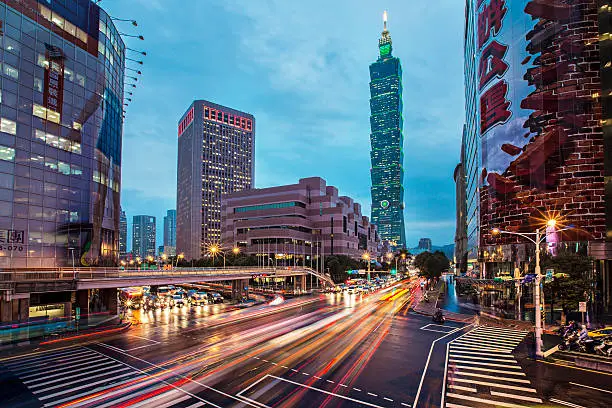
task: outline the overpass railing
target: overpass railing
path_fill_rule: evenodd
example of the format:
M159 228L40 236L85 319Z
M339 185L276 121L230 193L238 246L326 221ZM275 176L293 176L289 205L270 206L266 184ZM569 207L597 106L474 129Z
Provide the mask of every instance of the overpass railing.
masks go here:
M333 284L328 275L320 273L310 268L298 267L280 267L272 268L250 267L228 267L224 268L177 268L165 270L150 270L107 268L77 268L35 269L4 271L0 271L0 288L4 283L25 281L86 280L115 279L144 278L185 277L193 276L212 277L217 276L221 278L249 275L256 277L299 274L307 273L315 276L320 279Z

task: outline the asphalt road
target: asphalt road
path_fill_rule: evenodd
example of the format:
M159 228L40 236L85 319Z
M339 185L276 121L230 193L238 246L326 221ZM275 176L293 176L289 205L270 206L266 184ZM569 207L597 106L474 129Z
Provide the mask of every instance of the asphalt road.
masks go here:
M492 380L477 376L491 369L525 371L518 365L512 368L496 367L495 359L511 359L510 355L498 356L492 348L506 337L503 353L510 353L523 337L520 333L476 329L463 323L448 322L442 326L432 324L430 318L409 312L411 301L410 285L402 284L394 288L365 296L334 294L292 299L279 306L260 306L239 310L220 305L137 313L132 316L134 324L130 330L119 335L55 346L51 349L23 351L20 355L0 358L0 407L161 407L194 408L204 406L225 407L416 407L440 406L444 391L447 407L488 406L483 400L513 406L534 406L531 402L522 398L539 398L537 392L506 389L501 394L488 384L507 385L504 374L498 373L502 380ZM524 388L532 388L529 377L524 374ZM484 384L466 384L466 378L477 380Z

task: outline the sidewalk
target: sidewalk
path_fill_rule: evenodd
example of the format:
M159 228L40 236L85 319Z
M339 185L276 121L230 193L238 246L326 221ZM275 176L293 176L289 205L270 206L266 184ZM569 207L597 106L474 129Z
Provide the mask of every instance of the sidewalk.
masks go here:
M440 295L445 288L445 282L441 279L433 290L425 291L420 289L415 292L415 301L413 309L416 313L429 316L432 316L438 308L438 303ZM467 315L444 310L444 314L447 320L463 322L470 322L473 320L474 316ZM422 300L426 291L429 299L429 302L422 301Z

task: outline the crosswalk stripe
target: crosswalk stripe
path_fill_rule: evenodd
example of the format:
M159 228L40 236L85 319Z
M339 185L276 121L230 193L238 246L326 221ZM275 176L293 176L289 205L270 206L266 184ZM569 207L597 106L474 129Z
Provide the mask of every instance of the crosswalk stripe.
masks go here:
M521 368L520 366L508 365L504 364L490 363L479 362L467 360L461 360L457 359L449 358L449 362L454 362L462 364L470 364L486 366L505 368L512 369L516 369L520 370Z
M473 340L471 341L462 339L454 340L453 343L459 344L478 345L500 349L506 351L512 351L514 347L507 346L502 344L498 344L493 342L489 342L478 340Z
M445 406L447 408L473 408L468 406L462 405L451 403L446 403Z
M56 401L50 402L45 404L45 407L49 407L59 405L66 402L76 400L82 397L96 393L112 387L116 387L121 385L132 381L136 381L145 377L145 375L141 375L141 376L133 378L128 379L117 383L114 383L99 387L76 395L72 395ZM97 398L105 398L109 397L108 393ZM91 403L92 399L85 402L87 403ZM111 405L116 403L114 401ZM155 379L151 382L156 381Z
M481 356L486 356L502 358L513 358L513 356L509 353L501 353L497 354L484 352L480 352L470 351L462 349L459 349L451 347L451 348L450 352L454 353L453 352L465 354Z
M155 401L166 398L169 398L175 395L180 395L180 392L174 389L168 392L165 392L155 396L148 398L133 405L130 405L131 408L137 408L146 405L151 404Z
M98 378L125 371L130 369L129 367L125 367L120 369L109 371L99 374L87 377L87 381ZM73 381L68 382L64 382L44 389L44 391L49 391L71 385L77 383L81 383L85 380L81 378ZM42 385L34 385L29 388L37 388L47 385L43 383ZM32 391L35 395L40 392L33 390ZM93 383L87 383L90 385Z
M525 406L493 400L481 398L465 395L453 393L447 393L447 396L460 399L487 404L495 406L501 406L509 408L526 408Z
M489 382L483 381L477 381L472 379L468 379L454 378L454 381L461 382L466 382L466 383L482 385L491 387L511 389L511 390L527 392L535 393L538 392L534 389L529 387L524 387L514 386L503 384Z
M450 343L450 348L453 349L474 350L483 350L487 352L488 353L494 353L503 354L507 355L512 353L502 349L488 348L487 348L472 346L466 344L462 344Z
M490 391L491 395L505 397L515 399L532 402L540 403L544 402L539 398L533 397L529 397L513 394L505 393L494 391Z
M3 365L9 368L15 366L19 366L25 363L30 363L30 362L55 358L58 356L70 354L84 350L86 350L82 348L75 348L77 349L72 349L60 352L48 352L43 355L34 357L20 358L14 363L8 363Z
M451 352L450 355L455 357L462 358L466 358L478 360L491 361L509 363L513 363L518 364L518 362L512 357L497 358L485 357L480 357L462 354L463 353L455 353Z
M75 363L79 363L88 362L87 364L93 360L104 361L98 356L95 355L91 356L86 356L70 362L66 362L61 364L55 364L52 366L56 371L62 368L69 370L73 368ZM42 372L43 373L47 373L52 371L47 370L52 367L40 367L34 370L31 369L26 371L20 372L14 372L18 377L22 378L26 378L37 375ZM28 375L22 375L26 373Z
M112 378L107 378L92 383L88 383L78 387L74 387L70 389L42 396L37 398L44 401L51 398L90 387L100 384L105 383L112 381L116 379L123 378L129 376L133 376L137 373L131 372L118 375ZM47 389L33 391L34 394L41 394L47 391Z
M456 365L455 367L457 368L466 369L477 371L482 371L491 372L510 375L526 376L526 374L520 371L512 372L501 370L485 368L460 365Z
M492 339L489 335L483 334L479 335L477 334L473 334L475 335L470 335L462 337L462 339L471 339L487 341L493 343L499 343L503 344L514 345L518 344L523 340L519 340L497 339L498 338Z
M487 374L481 374L475 373L465 372L462 370L457 370L453 371L453 376L465 376L482 378L498 380L512 382L524 383L528 384L532 383L528 380L525 380L521 379L504 377L485 375Z
M485 330L479 329L473 332L475 333L482 334L493 335L497 337L512 339L523 339L526 335L526 333L510 333L502 331Z
M113 369L117 367L123 366L112 361L110 361L105 363L93 366L93 368L102 367L97 369L89 371L89 367L87 367L87 370L80 370L72 371L76 373L69 376L65 376L61 373L59 374L55 374L43 377L38 377L34 379L26 381L23 381L24 384L30 386L29 384L36 384L30 387L36 387L68 379L74 378L101 371ZM55 380L39 383L39 381L43 381L52 378L56 378Z
M64 358L56 360L50 360L47 362L34 362L26 364L22 364L14 368L10 368L10 370L16 373L19 372L27 371L34 367L41 367L41 365L45 366L49 364L50 365L54 366L61 362L61 363L76 360L76 359L88 357L94 355L91 351L84 351L83 352L75 353L67 357L69 358Z
M449 384L448 388L463 391L472 392L476 393L477 391L477 389L469 387L466 387L454 384Z
M156 408L167 408L191 398L191 396L187 395L172 401L166 403L161 405L157 405Z
M78 364L63 366L59 368L52 370L45 370L45 374L57 373L60 372L69 371L77 367L81 367L85 365L91 367L98 367L102 365L107 363L96 364L92 366L90 362L85 361ZM40 370L32 374L25 375L19 375L19 378L23 380L30 378L40 376L39 371L44 371ZM42 378L51 378L57 376L57 374L52 376L44 377ZM93 359L87 359L92 360Z
M133 399L134 398L156 389L160 389L163 384L159 383L155 384L160 380L156 379L150 379L140 383L129 386L85 401L83 402L83 406L93 404L91 403L101 399L111 400L110 401L101 405L95 404L96 408L105 408L117 405L118 403ZM114 396L121 393L127 394L122 397L114 398ZM79 403L75 406L77 407L81 406ZM153 385L157 385L154 387L149 387ZM137 390L140 386L141 390ZM133 393L132 390L136 390Z

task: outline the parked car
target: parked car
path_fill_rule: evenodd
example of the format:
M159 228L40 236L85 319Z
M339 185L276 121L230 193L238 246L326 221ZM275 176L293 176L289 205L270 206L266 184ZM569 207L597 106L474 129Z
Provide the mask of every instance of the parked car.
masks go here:
M191 297L192 304L197 305L201 305L206 304L210 301L209 300L207 292L201 291L197 291L199 292L194 293Z
M608 336L612 334L612 326L608 326L600 329L594 330L588 332L589 337L595 338Z
M181 307L185 306L185 301L182 295L178 294L176 294L169 297L168 298L168 302L170 307Z
M213 303L223 303L224 299L223 296L216 292L212 292L209 296L209 298L212 302Z

